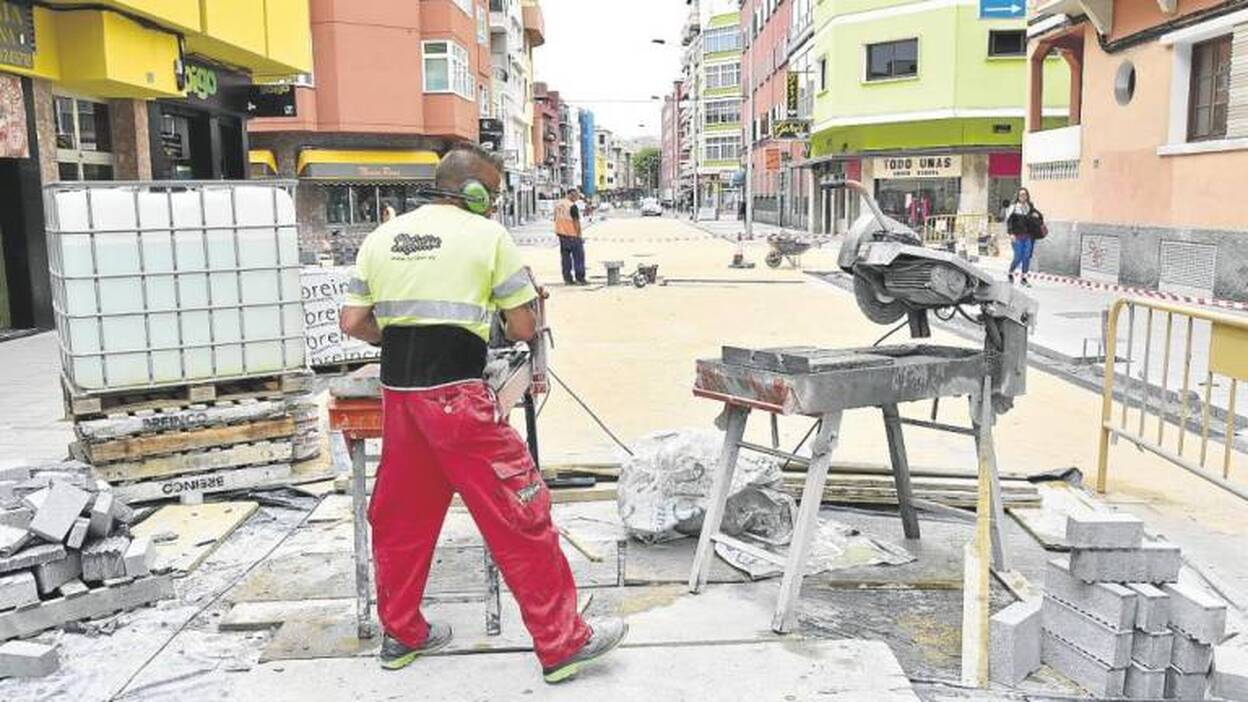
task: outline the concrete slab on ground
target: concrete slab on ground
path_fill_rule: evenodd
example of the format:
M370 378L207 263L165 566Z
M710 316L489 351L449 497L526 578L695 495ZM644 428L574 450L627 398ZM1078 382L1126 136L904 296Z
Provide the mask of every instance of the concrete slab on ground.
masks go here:
M581 674L574 684L546 687L535 660L529 653L498 653L446 656L424 660L398 673L383 671L373 659L350 658L265 664L232 678L232 697L264 700L351 699L402 699L418 691L423 699L503 702L540 699L555 702L592 699L656 702L715 699L750 699L801 700L818 698L886 702L918 702L905 675L885 643L869 641L796 641L623 648Z

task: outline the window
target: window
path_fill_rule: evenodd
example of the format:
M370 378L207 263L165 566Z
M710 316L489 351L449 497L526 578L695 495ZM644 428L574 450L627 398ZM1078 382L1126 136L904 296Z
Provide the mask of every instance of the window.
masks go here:
M704 149L704 161L719 161L736 160L739 156L741 139L739 135L731 135L729 136L713 136L707 137Z
M488 88L484 85L480 85L478 89L480 118L489 118L491 105L489 98L489 93Z
M421 191L422 186L415 183L401 183L390 185L335 185L326 188L326 222L331 225L369 225L378 223L381 212L387 207L392 207L398 215L414 210L428 198Z
M738 51L742 48L740 33L737 27L725 27L707 31L704 35L704 53L708 54L727 51Z
M866 81L886 80L916 76L918 71L918 39L909 39L905 40L866 45Z
M474 13L474 0L455 0L455 4L466 14L470 17L472 17Z
M828 62L826 57L822 57L817 60L818 71L818 84L820 93L828 89Z
M424 93L453 93L471 101L474 97L475 82L473 78L467 50L453 42L443 41L432 41L423 43Z
M1188 141L1195 141L1224 138L1226 134L1229 94L1232 35L1226 35L1193 45L1191 57L1192 72L1188 98Z
M1026 35L1025 30L991 30L989 36L988 57L1021 57L1026 55Z
M704 123L708 126L722 124L732 124L740 121L740 104L736 101L720 101L707 103L704 115Z
M488 13L484 6L479 6L476 13L477 33L477 37L479 45L485 45L489 43Z
M113 156L111 152L111 123L108 104L58 95L53 97L56 135L58 170L61 180L108 180L113 178Z
M738 87L740 83L740 63L729 64L711 65L706 67L706 88L709 89Z

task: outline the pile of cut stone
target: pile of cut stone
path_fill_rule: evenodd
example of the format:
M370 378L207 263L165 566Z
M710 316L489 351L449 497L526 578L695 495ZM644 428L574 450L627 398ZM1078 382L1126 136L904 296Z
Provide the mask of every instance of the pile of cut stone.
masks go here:
M130 538L129 527L135 512L112 493L107 483L92 478L89 465L74 461L35 467L0 467L0 643L27 636L74 621L104 616L174 596L170 576L150 573L155 552L149 538ZM47 672L47 650L36 650L39 644L0 645L0 676L29 674L32 669ZM31 656L42 662L30 668L21 664Z
M1221 646L1226 634L1227 604L1196 586L1178 583L1182 560L1178 546L1145 539L1143 522L1133 516L1113 513L1092 513L1068 518L1066 535L1071 549L1070 557L1051 560L1047 565L1043 599L1017 603L993 616L990 635L992 676L995 681L1015 686L1044 662L1096 696L1112 698L1204 700L1211 694L1233 700L1248 699L1248 667L1241 652Z

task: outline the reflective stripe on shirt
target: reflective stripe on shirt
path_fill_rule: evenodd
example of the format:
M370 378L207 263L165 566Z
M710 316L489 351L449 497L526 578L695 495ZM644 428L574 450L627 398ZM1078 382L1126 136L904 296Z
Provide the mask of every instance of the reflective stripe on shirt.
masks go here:
M492 289L493 298L498 299L506 298L518 292L530 283L530 277L527 270L521 269L504 281Z
M476 324L485 322L488 318L488 311L483 307L469 303L441 301L415 300L395 300L393 301L379 301L374 304L375 315L380 319L409 318L418 318L430 321L452 321Z

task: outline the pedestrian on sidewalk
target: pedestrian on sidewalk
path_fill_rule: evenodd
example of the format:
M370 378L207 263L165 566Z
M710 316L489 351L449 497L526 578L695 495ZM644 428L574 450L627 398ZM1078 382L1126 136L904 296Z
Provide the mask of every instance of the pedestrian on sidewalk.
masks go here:
M1043 215L1031 201L1029 191L1025 188L1020 188L1013 203L1009 207L1006 216L1007 230L1013 239L1013 259L1009 268L1009 279L1013 284L1015 271L1021 269L1020 281L1022 285L1030 287L1028 277L1036 241L1044 237L1046 233Z
M488 218L497 201L503 169L495 157L472 144L455 146L441 161L434 176L440 199L378 227L364 241L340 316L342 332L380 347L384 421L382 458L369 508L379 615L385 634L380 655L382 668L396 670L451 642L451 627L424 619L421 605L436 545L452 496L460 494L519 606L547 683L567 681L586 663L606 654L621 642L628 628L620 618L586 623L579 614L574 579L551 520L549 492L523 440L505 421L506 414L483 379L492 315L501 310L508 339L524 342L538 333L533 305L539 295L506 228Z
M585 257L580 208L577 203L578 197L578 189L572 188L567 191L564 197L555 205L554 214L555 232L559 241L563 282L568 285L586 285Z

